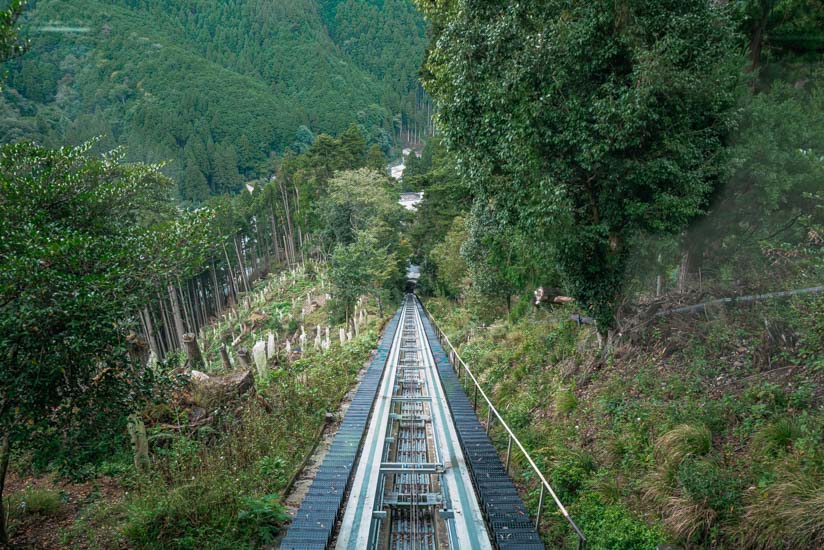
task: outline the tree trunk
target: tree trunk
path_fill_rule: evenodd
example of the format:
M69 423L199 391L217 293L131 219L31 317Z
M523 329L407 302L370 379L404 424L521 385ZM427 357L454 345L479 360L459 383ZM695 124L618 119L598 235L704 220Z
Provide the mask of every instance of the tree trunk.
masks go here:
M199 316L199 325L198 329L207 325L208 323L207 299L206 284L203 279L204 279L205 273L198 276L193 282L193 289L195 293L197 309Z
M176 333L177 333L174 341L181 343L185 330L178 296L174 285L169 284L167 288L170 300Z
M302 233L300 225L299 227L298 225L299 246L300 244L302 262L305 266L306 260L305 262L304 246Z
M165 353L171 353L174 349L170 340L171 325L168 316L166 312L165 301L161 293L158 290L159 320L160 334L164 342Z
M174 344L175 340L173 333L173 327L170 316L169 316L165 305L165 301L159 291L158 294L158 299L160 306L160 315L163 328L163 334L165 341L167 353L173 352L176 348Z
M275 262L283 261L280 254L279 237L276 224L276 219L274 214L274 210L270 205L270 218L272 229L272 238L274 249Z
M290 266L294 263L290 257L289 249L287 240L287 236L285 234L282 236L283 240L285 253L286 257L286 261L287 267L292 267Z
M688 292L693 280L701 267L703 255L699 247L687 243L684 248L681 259L678 276L678 292L683 293Z
M10 456L10 437L8 432L4 432L0 446L0 545L5 546L8 544L8 535L6 523L6 514L4 506L4 487Z
M230 259L224 242L223 247L224 254L227 264L227 268L229 272L229 288L234 300L234 303L237 304L238 302L236 283L234 278L234 274L231 265Z
M612 353L616 338L616 333L614 329L608 329L605 335L601 331L597 329L598 341L600 348L600 357L602 361L606 361Z
M750 55L751 65L749 69L752 72L757 70L761 65L761 60L764 40L769 17L769 7L765 5L765 9L762 15L762 17L753 31L750 40Z
M245 266L243 260L241 256L240 248L237 241L237 237L234 235L233 240L237 257L239 264L239 268L241 272L241 280L244 285L247 294L250 290L250 286L249 284Z
M152 321L148 307L144 307L140 314L141 316L146 334L146 338L149 344L151 351L159 358L161 357L155 337Z
M288 256L292 256L289 258L290 264L294 262L294 258L295 254L294 249L294 233L290 210L288 198L288 193L280 181L279 180L278 185L284 205L284 209L287 225L287 232L289 236L289 242L285 244L289 250ZM285 234L283 239L286 239Z
M211 277L212 281L214 295L215 307L215 317L218 318L222 310L222 297L223 293L222 288L218 283L215 263L216 262L212 261Z
M184 323L184 334L188 330L195 332L196 328L192 314L191 301L188 291L184 292L183 288L178 277L177 282L178 298L181 302L182 308L182 312Z
M205 363L202 356L197 340L196 333L188 333L183 336L183 342L185 346L188 360L187 361L187 367L190 369L204 370Z
M155 329L157 347L159 351L157 359L162 360L165 356L168 350L168 349L164 340L162 328L163 322L161 317L160 322L157 322L157 318L154 314L152 307L147 307L146 312L154 327L159 327Z

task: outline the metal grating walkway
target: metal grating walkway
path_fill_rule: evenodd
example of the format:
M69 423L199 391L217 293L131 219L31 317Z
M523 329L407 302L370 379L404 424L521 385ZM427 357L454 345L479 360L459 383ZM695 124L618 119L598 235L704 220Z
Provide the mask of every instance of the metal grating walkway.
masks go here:
M401 314L400 310L386 326L376 353L365 374L324 459L280 547L285 550L302 550L325 549L331 543L335 526L341 515L344 496L348 489L376 392L381 380Z

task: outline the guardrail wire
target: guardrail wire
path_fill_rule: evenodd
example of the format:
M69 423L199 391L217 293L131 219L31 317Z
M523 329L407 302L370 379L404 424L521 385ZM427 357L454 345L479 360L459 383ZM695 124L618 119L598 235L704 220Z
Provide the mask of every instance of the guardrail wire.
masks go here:
M473 387L473 403L477 415L478 410L478 400L479 394L487 405L486 433L488 434L493 420L497 419L508 435L508 439L505 463L505 468L508 475L511 459L513 442L526 459L541 483L541 488L537 512L535 521L536 529L540 529L540 525L544 504L545 494L549 493L561 513L577 535L579 550L585 549L587 540L584 534L571 517L568 512L527 451L493 404L468 366L460 356L446 334L434 319L424 305L424 311L437 332L441 344L447 347L449 360L459 380L466 388L466 379L470 380Z

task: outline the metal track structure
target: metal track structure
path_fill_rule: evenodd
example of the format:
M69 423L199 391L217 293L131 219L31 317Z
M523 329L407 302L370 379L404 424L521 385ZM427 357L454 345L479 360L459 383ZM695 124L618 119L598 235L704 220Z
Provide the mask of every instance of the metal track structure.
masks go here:
M537 530L474 410L438 338L438 333L417 298L410 293L383 335L378 353L372 362L340 429L348 428L338 446L339 431L280 548L291 550L329 548L344 550L368 550L390 548L394 550L465 549L535 550L544 548Z

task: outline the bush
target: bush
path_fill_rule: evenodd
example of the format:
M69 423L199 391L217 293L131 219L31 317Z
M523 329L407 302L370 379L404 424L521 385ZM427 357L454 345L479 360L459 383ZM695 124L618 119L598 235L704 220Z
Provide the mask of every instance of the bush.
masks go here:
M785 469L780 475L778 480L765 490L751 491L752 502L745 508L742 522L738 529L738 541L741 547L762 550L777 548L824 548L824 474L819 470L811 469L796 471Z
M241 531L248 536L265 544L271 544L281 527L289 518L279 500L277 495L270 494L259 498L244 498L238 516Z
M57 514L62 508L63 501L60 493L52 490L29 487L22 491L13 495L9 499L9 513L10 517L21 517L25 515L36 515L47 516Z
M800 425L794 418L788 417L784 417L767 424L756 433L753 439L755 446L765 452L774 456L779 453L788 450L797 439L802 436L802 430Z
M556 391L554 401L556 414L564 415L568 415L576 409L578 402L574 393L571 389L565 388L561 388Z
M741 496L741 488L740 481L733 473L723 469L714 461L703 458L689 457L680 464L677 475L678 482L684 494L696 503L700 503L713 510L715 517L720 521L726 519L738 506Z
M661 463L670 468L677 468L686 457L693 456L701 456L706 454L710 451L712 444L712 438L709 429L705 426L694 426L687 424L681 424L661 436L656 444L656 449Z
M582 451L567 453L554 462L548 480L561 501L565 503L574 501L579 491L590 478L597 468L592 456Z
M648 526L645 521L630 514L625 506L618 504L605 504L597 495L590 493L584 496L570 508L570 514L588 538L587 546L588 550L655 550L658 544L663 542L663 535L659 526ZM574 542L570 536L569 547Z

